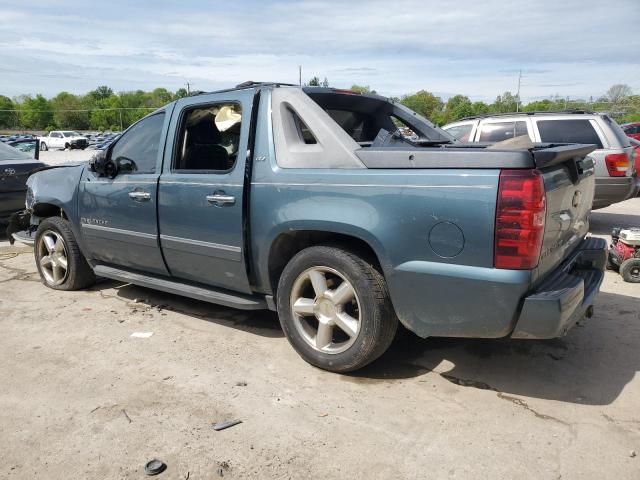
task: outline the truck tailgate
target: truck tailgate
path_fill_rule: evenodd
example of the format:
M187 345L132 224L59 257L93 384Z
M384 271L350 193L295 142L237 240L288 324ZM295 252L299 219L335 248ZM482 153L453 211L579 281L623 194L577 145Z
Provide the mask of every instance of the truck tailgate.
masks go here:
M541 252L538 266L533 272L533 283L537 283L569 256L588 232L589 228L588 220L595 190L595 166L588 154L595 149L595 145L561 145L533 151L534 160L543 177L546 197L546 210L545 227Z

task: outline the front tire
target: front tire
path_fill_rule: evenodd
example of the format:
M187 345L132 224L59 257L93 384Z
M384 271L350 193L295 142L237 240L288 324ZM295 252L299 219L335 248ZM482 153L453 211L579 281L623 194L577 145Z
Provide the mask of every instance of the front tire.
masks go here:
M68 221L59 217L50 217L41 222L36 233L34 248L35 261L42 281L47 287L57 290L77 290L85 288L95 283L95 275L80 250Z
M309 247L298 253L286 266L280 278L277 293L277 303L280 322L287 338L299 355L309 363L325 370L341 373L349 372L362 368L383 354L393 341L398 323L383 276L372 264L354 253L338 248L326 246Z
M640 283L640 258L629 258L621 264L619 273L623 278L625 282L634 283Z
M46 143L45 142L41 142L40 150L43 151L47 151L48 149L48 147Z

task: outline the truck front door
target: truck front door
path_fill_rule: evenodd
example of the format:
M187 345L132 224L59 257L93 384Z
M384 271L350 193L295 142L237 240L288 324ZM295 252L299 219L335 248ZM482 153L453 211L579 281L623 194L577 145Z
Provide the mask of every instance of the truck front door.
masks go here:
M247 293L251 292L244 255L243 210L243 188L254 91L247 90L190 97L178 101L172 117L159 187L158 210L160 241L166 263L172 275L176 278Z
M168 275L159 246L157 216L157 185L170 112L161 111L143 119L128 129L109 150L107 154L111 160L119 164L120 168L115 178L100 177L97 173L85 170L79 186L79 208L81 219L81 230L87 256L96 262L125 269L160 275Z

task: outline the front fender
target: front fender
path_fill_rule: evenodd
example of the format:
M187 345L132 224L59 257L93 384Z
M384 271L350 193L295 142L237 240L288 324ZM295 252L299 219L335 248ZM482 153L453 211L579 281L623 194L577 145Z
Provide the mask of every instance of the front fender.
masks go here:
M71 228L82 250L84 251L82 240L79 230L79 217L77 196L79 183L82 173L87 164L66 165L47 169L35 173L28 178L27 183L32 199L29 209L32 213L31 222L34 226L38 224L39 212L47 212L51 206L61 209L70 223Z

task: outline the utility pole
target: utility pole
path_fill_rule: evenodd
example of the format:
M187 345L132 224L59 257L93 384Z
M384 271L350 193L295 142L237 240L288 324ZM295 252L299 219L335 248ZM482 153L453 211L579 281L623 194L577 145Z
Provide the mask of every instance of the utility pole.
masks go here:
M120 125L120 129L122 132L123 128L122 113L122 109L119 109Z
M519 70L518 83L516 97L517 97L516 112L519 112L520 96L520 91L522 74L522 70Z
M299 65L299 85L302 86L302 67L303 66Z
M187 90L188 95L190 95L190 83L188 82L186 82Z

